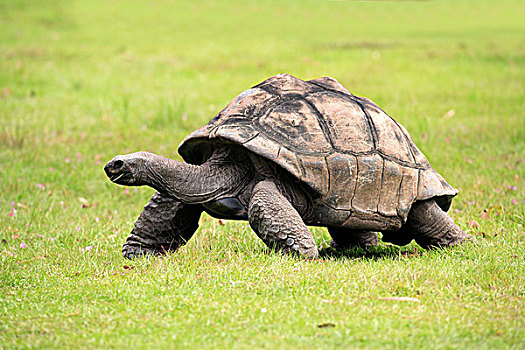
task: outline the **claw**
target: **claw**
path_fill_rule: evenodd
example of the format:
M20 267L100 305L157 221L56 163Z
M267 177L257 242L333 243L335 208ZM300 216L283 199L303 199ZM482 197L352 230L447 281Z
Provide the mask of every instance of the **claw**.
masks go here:
M122 252L123 256L128 259L134 259L144 257L150 255L155 256L163 254L163 252L159 250L142 246L132 246L125 244L123 247Z

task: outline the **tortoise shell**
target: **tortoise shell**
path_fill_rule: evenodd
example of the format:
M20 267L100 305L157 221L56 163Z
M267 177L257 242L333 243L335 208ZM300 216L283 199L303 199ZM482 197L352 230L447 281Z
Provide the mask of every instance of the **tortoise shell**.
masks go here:
M270 78L239 95L211 121L185 138L179 147L179 152L186 162L199 164L206 160L211 144L218 141L237 144L258 155L274 162L314 190L325 209L344 213L342 225L351 227L385 229L399 228L406 220L409 211L414 201L435 198L443 210L448 211L452 198L458 193L430 165L427 159L411 140L406 129L389 116L371 100L353 95L336 80L328 77L307 81L285 74L281 74Z

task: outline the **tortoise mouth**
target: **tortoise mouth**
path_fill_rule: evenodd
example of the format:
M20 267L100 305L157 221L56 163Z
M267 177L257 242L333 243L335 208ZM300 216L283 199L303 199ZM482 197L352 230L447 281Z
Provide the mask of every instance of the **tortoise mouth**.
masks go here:
M110 180L113 182L117 182L117 181L122 178L127 174L123 173L119 175L116 175L118 174L111 176L110 175Z
M123 185L127 185L133 183L133 177L131 173L127 172L120 172L116 173L108 174L109 179L113 182L117 184Z
M111 160L104 168L104 170L109 179L113 182L119 184L128 184L133 181L133 177L131 173L124 164L122 160Z

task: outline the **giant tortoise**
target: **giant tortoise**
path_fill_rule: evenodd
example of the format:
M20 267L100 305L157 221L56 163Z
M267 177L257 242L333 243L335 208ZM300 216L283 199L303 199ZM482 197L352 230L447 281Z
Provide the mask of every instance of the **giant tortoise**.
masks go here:
M208 123L185 138L178 149L185 163L144 152L116 156L105 167L105 172L114 183L131 186L149 185L157 191L142 212L123 247L124 256L131 258L146 254L160 254L175 250L189 240L197 229L200 215L204 211L216 218L240 220L248 220L255 233L272 249L312 258L318 256L318 249L308 226L325 226L333 239L332 246L342 248L357 246L367 247L378 243L378 231L382 232L383 241L403 246L414 240L424 248L450 246L469 238L446 213L457 190L450 186L431 166L420 150L415 146L406 130L369 99L354 96L336 80L328 77L305 81L284 73L270 78L239 95Z

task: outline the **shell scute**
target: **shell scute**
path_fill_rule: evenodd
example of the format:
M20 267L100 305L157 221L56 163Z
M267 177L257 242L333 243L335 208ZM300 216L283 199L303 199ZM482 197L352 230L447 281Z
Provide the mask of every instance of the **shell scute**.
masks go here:
M374 126L377 136L377 149L384 154L386 154L405 162L414 163L414 157L412 154L410 145L407 140L405 135L396 122L382 111L376 108L368 108L367 106L366 111L370 117L374 124Z
M436 191L439 191L445 193L450 196L456 195L458 191L452 187L445 181L441 175L431 168L429 169L421 170L420 179L417 190L418 196L421 200L432 198L435 196ZM448 203L448 207L443 210L448 210L450 203Z
M262 132L272 138L301 153L311 153L311 151L320 152L329 152L332 148L325 135L314 112L306 101L301 100L291 99L279 103L267 110L265 114L258 119L258 123Z
M418 193L419 169L417 169L406 167L402 167L402 177L399 192L398 207L397 205L398 216L406 219L407 216L412 204L415 200Z
M381 180L383 168L383 159L377 154L370 155L357 157L357 183L354 195L352 199L352 208L366 212L376 212L379 199L379 191L381 187Z
M337 208L343 210L348 210L352 209L351 199L353 198L357 180L357 160L356 156L337 153L334 153L326 158L330 179L330 187L325 199L326 204L333 208Z
M345 151L351 153L362 153L371 152L374 146L371 131L366 120L366 116L360 106L351 100L340 97L331 93L319 92L308 96L308 100L314 104L323 117L328 127L332 142L336 149Z
M303 155L299 157L298 156L302 171L302 175L300 179L305 182L311 187L315 189L316 191L322 195L327 195L330 185L330 180L328 168L324 157L321 157L313 155Z
M284 169L291 173L291 174L297 178L300 178L302 175L302 171L301 166L297 157L297 153L290 150L284 146L281 146L280 151L275 161L276 163L281 165Z
M394 162L388 160L384 160L383 166L382 181L379 196L378 212L385 216L396 216L399 198L399 190L402 178L402 166Z
M262 156L267 159L271 160L275 160L279 154L281 148L279 144L275 142L269 140L259 133L258 135L244 144L246 148Z
M262 89L252 88L243 92L234 98L214 119L221 123L225 122L233 117L240 116L251 119L259 112L258 110L271 99L272 96Z
M234 141L242 144L247 142L256 137L258 134L257 130L250 128L245 128L246 124L242 123L238 123L236 124L230 124L222 125L218 127L210 134L211 138L215 137L220 137L227 140Z
M406 139L410 146L410 149L412 154L414 158L414 162L417 164L421 165L423 167L429 168L430 166L429 162L428 161L424 155L412 141L408 132L401 124L397 124L405 136Z

